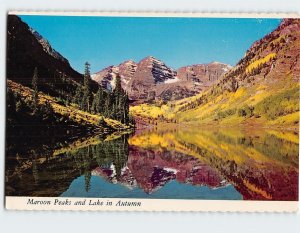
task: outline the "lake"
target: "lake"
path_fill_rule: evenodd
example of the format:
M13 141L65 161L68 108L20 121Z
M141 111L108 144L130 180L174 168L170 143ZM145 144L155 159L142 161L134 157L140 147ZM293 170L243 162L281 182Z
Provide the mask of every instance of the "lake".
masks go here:
M6 195L14 196L89 197L177 199L246 200L298 200L298 165L299 144L297 132L288 132L269 130L221 128L179 127L174 128L162 128L140 131L130 135L124 135L116 133L105 137L95 136L76 140L71 143L64 142L57 144L51 148L45 145L30 147L28 143L7 147L6 156ZM26 141L38 140L27 138Z

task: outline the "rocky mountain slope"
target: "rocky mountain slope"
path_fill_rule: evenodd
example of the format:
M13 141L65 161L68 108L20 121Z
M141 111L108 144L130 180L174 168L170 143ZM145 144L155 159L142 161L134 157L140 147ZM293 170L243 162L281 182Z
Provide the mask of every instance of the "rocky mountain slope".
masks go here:
M61 55L61 54L51 47L50 43L38 33L38 32L31 28L17 16L13 15L8 15L7 22L7 61L6 65L7 71L7 79L14 81L30 88L35 68L37 68L38 84L39 90L54 97L58 97L69 102L75 94L76 89L83 83L83 75L74 70L70 65L69 61ZM98 84L94 82L92 83L93 90L97 89Z
M273 81L278 81L281 79L290 77L292 80L297 81L300 79L300 47L299 43L300 35L300 19L284 19L280 24L277 29L256 42L247 50L245 55L232 70L226 74L224 78L219 82L217 86L230 91L233 91L241 86L251 86L256 83L268 83L263 80Z
M52 48L48 41L41 36L38 32L31 28L17 16L13 15L8 15L7 22L7 77L12 80L26 85L29 84L32 78L35 67L37 66L40 77L47 79L54 79L54 76L64 73L65 76L79 82L83 81L82 75L73 69L66 58Z
M96 73L91 75L91 78L105 88L109 90L110 90L114 89L115 83L115 79L117 74L120 74L121 78L121 83L124 90L128 91L128 84L134 75L135 72L137 68L137 64L133 61L129 60L122 63L117 66L111 66L107 67Z
M165 101L181 99L187 97L197 94L211 86L227 71L232 67L225 64L215 62L208 64L202 64L184 67L180 68L176 71L169 67L161 61L151 56L149 56L136 63L132 60L126 61L117 66L110 66L92 75L92 79L108 89L113 89L114 85L114 81L117 73L121 74L122 86L128 93L130 98L139 102L149 102L157 100L161 100Z
M217 82L223 74L230 70L232 67L229 65L217 62L211 62L213 63L205 64L200 64L189 66L179 68L177 72L178 79L182 80L183 81L193 81L195 84L195 89L199 91L205 90Z

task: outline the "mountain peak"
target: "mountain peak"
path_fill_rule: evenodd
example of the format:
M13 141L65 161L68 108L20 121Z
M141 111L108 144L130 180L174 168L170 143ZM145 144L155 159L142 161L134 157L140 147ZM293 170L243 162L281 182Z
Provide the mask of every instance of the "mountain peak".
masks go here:
M152 56L147 56L138 63L137 71L136 73L138 78L143 80L146 76L147 77L151 79L156 83L160 83L165 81L165 80L169 78L173 78L177 74L176 73L173 69L169 67L163 62Z
M134 60L130 59L128 60L127 60L119 64L119 66L124 65L137 65L137 64Z
M159 61L159 60L152 56L148 56L144 58L139 62L146 61L152 62L155 61Z
M207 64L223 64L217 61L213 61Z
M231 68L232 68L232 66L228 64L217 61L213 61L207 64L208 65L218 65L225 66Z

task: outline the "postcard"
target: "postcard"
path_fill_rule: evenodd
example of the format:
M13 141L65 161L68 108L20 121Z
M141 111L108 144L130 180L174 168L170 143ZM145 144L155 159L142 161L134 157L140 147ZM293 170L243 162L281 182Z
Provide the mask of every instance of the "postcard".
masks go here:
M300 68L300 15L284 14L218 14L78 12L20 12L9 12L7 16L6 93L5 203L6 209L25 210L83 210L106 211L229 211L294 212L298 208L299 158L299 90Z

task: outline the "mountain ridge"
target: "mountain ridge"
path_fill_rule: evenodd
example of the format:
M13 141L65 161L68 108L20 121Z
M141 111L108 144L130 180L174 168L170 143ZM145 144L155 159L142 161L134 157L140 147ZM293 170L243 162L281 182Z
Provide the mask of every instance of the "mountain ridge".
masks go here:
M28 85L32 77L35 67L37 67L41 77L52 77L56 74L63 73L66 77L70 77L75 81L81 83L83 80L83 75L73 69L70 65L69 61L53 48L48 41L44 38L36 31L30 27L17 16L15 15L8 15L7 26L7 77L15 81Z
M149 102L155 100L162 100L167 101L173 99L181 99L187 97L192 96L205 90L218 80L222 75L232 67L229 65L219 62L213 62L205 64L197 64L181 67L176 70L169 67L162 61L152 56L148 56L137 62L130 59L123 62L118 65L112 65L105 68L96 73L92 74L92 79L107 89L112 90L114 86L114 81L117 74L120 74L123 88L127 91L131 99Z

